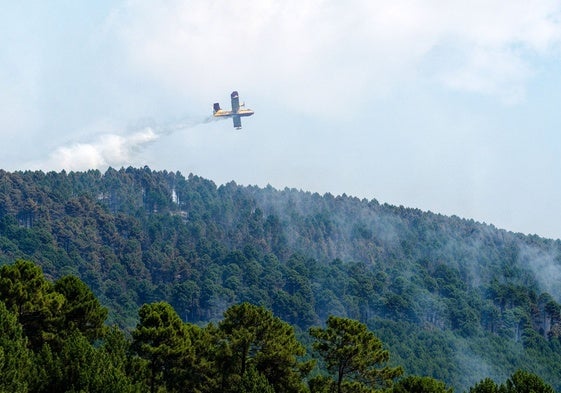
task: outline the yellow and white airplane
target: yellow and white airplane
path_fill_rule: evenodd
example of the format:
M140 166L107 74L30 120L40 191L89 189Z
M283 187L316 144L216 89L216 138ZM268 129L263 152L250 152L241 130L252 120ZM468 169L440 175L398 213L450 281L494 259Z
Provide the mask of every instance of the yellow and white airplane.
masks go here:
M220 107L219 103L214 103L213 110L214 108L213 115L215 117L232 117L233 121L233 126L237 129L242 129L241 121L241 117L245 117L253 115L254 111L250 109L246 109L243 102L240 106L238 92L234 90L231 94L231 103L232 109L231 111L223 110Z

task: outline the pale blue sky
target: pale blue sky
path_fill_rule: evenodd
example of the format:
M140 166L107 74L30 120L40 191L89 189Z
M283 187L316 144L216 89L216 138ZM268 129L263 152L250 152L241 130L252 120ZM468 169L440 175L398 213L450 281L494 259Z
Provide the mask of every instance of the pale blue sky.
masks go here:
M561 1L537 0L413 1L409 0L297 1L132 1L34 1L9 2L0 6L0 156L2 169L80 170L134 165L199 174L219 184L233 180L239 183L351 195L481 221L509 230L561 239L561 112ZM230 91L237 90L256 115L243 121L244 130L234 131L229 121L205 122L215 100L228 107Z

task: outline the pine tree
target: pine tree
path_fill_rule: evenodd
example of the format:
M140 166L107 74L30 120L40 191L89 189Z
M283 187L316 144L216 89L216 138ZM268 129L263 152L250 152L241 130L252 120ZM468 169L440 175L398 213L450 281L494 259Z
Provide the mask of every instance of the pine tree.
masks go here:
M391 386L393 380L402 374L402 369L398 367L381 366L389 361L389 352L383 349L382 343L364 324L352 319L329 316L326 328L310 328L310 334L315 340L313 347L323 358L329 371L334 377L334 382L338 393L344 392L344 383L356 382L364 386L372 388L383 388Z
M182 384L179 376L186 358L192 358L193 350L187 328L175 311L168 303L162 302L143 305L138 312L140 320L132 334L133 340L132 348L139 356L146 360L149 373L149 384L151 393L156 392L159 385L164 385L171 389Z
M59 322L60 311L64 302L64 296L55 292L52 284L46 280L40 267L29 261L18 260L15 264L2 266L0 270L0 300L4 302L7 308L15 313L23 328L24 334L29 340L32 349L37 350L46 342L54 340L57 335L57 326Z
M267 309L247 303L243 303L231 307L225 312L224 319L219 325L219 329L226 341L226 345L222 353L228 367L223 375L224 381L234 381L238 382L244 379L249 369L254 368L256 372L265 376L268 382L277 393L300 392L304 388L302 384L302 376L306 374L312 366L308 363L299 362L297 357L305 355L305 350L301 343L296 339L292 326L276 317ZM223 386L233 384L229 382Z
M22 393L28 391L28 380L30 376L32 366L30 353L26 346L27 342L23 334L21 325L18 323L16 315L8 311L3 302L0 300L0 392L7 392Z
M102 307L98 300L86 284L78 278L74 276L66 276L55 282L54 289L65 297L65 301L62 308L61 329L67 332L76 329L91 341L101 337L103 333L105 320L108 312L106 308Z

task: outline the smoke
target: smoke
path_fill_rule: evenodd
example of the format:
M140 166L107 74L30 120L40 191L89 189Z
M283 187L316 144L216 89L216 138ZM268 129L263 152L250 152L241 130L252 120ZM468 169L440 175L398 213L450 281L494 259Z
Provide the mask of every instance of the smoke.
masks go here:
M496 381L506 380L507 376L488 362L484 354L478 353L473 349L471 340L459 338L454 341L455 349L455 359L459 367L461 385L466 389L471 386L472 386L486 378L490 378Z
M193 128L199 125L205 124L216 121L226 119L210 116L200 119L185 119L176 123L154 127L157 135L170 135L178 131Z
M534 274L537 281L540 286L540 290L548 293L554 297L557 301L561 301L561 254L558 243L553 243L548 246L540 248L525 244L520 244L519 259L520 265L529 268Z
M201 119L187 119L171 124L138 127L123 133L109 133L98 135L92 141L84 142L75 142L56 147L49 155L48 160L30 165L35 169L52 170L58 171L62 170L73 171L79 171L91 169L104 169L111 166L116 167L126 166L135 164L134 159L148 146L163 137L168 136L176 132L192 128L215 120L214 116Z

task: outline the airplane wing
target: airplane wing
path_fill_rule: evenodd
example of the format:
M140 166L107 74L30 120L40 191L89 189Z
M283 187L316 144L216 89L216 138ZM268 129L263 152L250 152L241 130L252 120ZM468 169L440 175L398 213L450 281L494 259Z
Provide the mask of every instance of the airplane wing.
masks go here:
M234 127L238 129L242 128L241 119L241 117L239 116L234 115L232 118L233 118L233 123Z
M239 110L240 105L239 104L239 98L238 93L239 92L235 91L231 93L231 97L232 111L233 113L237 113Z

